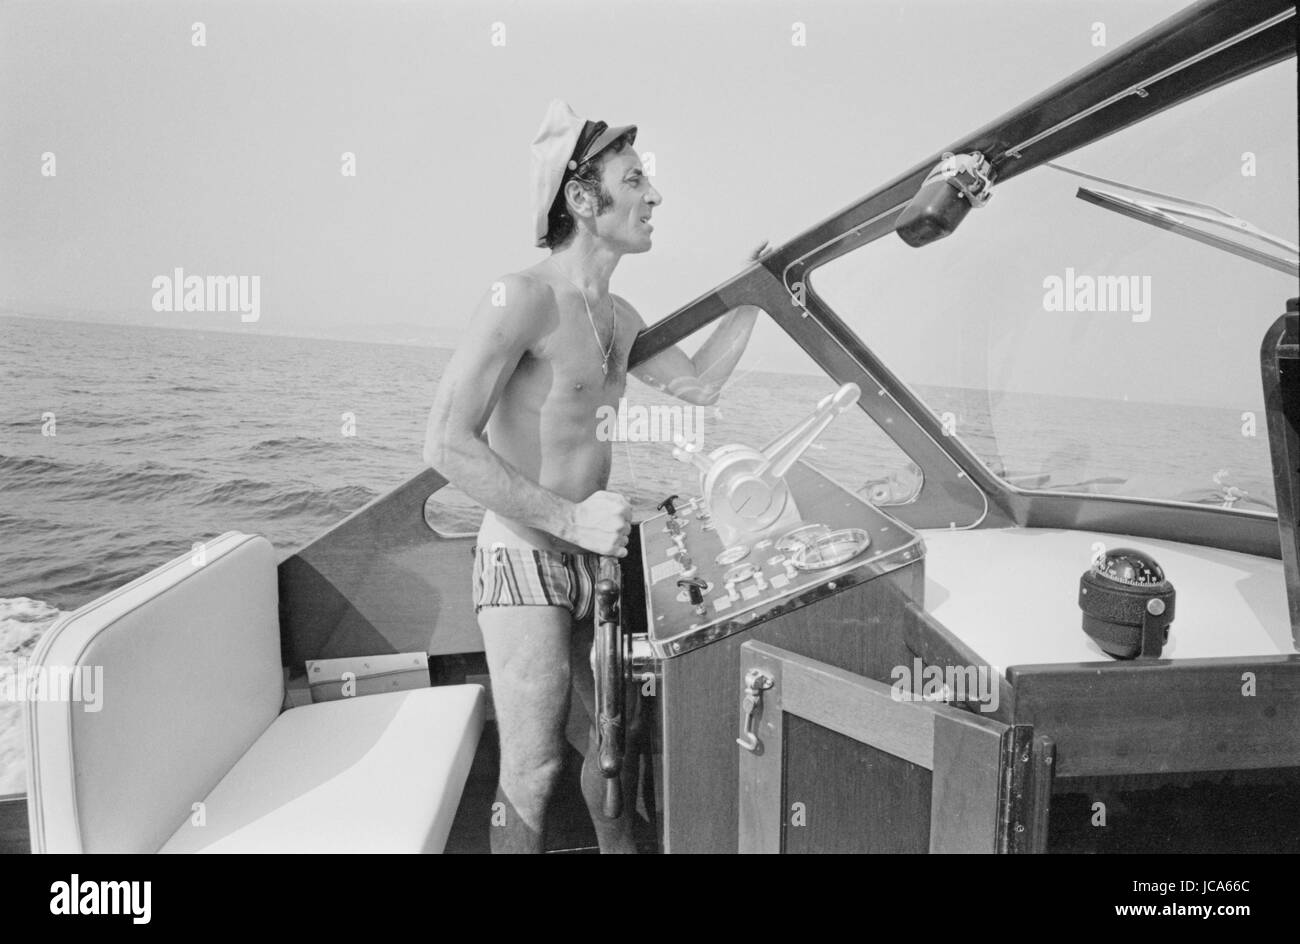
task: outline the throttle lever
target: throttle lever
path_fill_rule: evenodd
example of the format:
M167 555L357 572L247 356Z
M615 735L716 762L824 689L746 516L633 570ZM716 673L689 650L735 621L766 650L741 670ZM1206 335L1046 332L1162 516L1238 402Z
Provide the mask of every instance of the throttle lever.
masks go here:
M790 430L763 448L764 462L751 474L767 482L773 483L784 475L793 464L817 438L836 416L858 402L861 392L857 384L847 383L821 400L806 418Z

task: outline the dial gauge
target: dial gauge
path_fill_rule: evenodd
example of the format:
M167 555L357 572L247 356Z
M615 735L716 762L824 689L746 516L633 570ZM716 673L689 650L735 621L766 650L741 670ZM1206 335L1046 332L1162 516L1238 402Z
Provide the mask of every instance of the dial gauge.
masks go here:
M748 546L744 544L738 544L727 548L716 556L715 560L718 565L727 566L735 563L743 559L749 554L750 550Z
M864 529L851 528L829 532L814 540L794 549L790 554L791 561L796 568L803 570L819 570L833 567L854 557L870 545L870 537Z
M752 562L744 562L733 566L725 572L724 578L724 582L728 584L732 584L741 582L750 578L758 571Z
M789 531L776 542L776 549L782 553L789 554L796 550L829 533L831 529L823 524L806 524Z

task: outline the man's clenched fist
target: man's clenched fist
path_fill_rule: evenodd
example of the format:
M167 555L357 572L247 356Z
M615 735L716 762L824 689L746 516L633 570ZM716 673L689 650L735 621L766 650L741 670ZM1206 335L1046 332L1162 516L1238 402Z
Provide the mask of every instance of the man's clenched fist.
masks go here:
M565 536L568 540L588 550L604 556L625 557L631 528L632 506L621 494L603 490L597 491L574 507L570 534Z

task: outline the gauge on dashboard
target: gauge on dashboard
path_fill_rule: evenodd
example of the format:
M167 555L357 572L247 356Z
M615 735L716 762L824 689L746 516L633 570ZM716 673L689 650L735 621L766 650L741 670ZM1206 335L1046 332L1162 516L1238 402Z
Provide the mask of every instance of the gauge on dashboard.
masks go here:
M864 529L850 528L829 532L797 547L790 552L790 559L794 567L803 570L818 570L830 568L849 560L865 550L870 545L870 537Z
M785 554L791 554L796 550L809 544L829 534L831 529L823 524L805 524L788 532L777 541L776 549Z
M758 571L753 563L746 562L737 564L726 571L724 575L724 583L729 584L739 583L752 577Z
M750 553L750 548L744 544L738 544L727 548L716 556L715 560L718 565L725 566L733 564L745 558Z

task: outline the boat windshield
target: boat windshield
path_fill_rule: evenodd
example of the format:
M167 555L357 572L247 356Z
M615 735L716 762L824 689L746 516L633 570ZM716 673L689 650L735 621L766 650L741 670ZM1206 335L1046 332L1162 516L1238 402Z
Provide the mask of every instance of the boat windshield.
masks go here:
M1292 248L1297 241L1296 62L1293 58L1152 117L1061 158L1062 167L1042 166L1008 181L952 235L918 250L891 234L821 266L810 276L813 288L992 471L1019 488L1219 505L1245 513L1276 514L1260 372L1260 344L1267 329L1299 290Z

